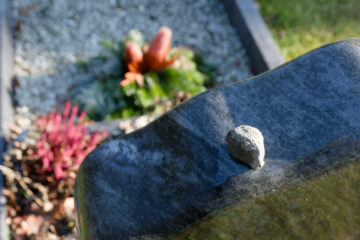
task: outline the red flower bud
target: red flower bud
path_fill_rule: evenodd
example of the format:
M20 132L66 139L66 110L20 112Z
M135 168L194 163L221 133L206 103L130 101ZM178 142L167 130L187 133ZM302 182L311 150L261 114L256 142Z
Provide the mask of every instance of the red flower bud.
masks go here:
M134 42L132 41L130 41L126 43L125 48L125 58L128 69L132 72L140 72L141 63L143 62L143 53L139 46Z
M145 61L147 69L151 71L155 71L160 70L166 61L166 58L170 50L171 46L172 32L169 28L166 27L162 27L158 32L152 41L148 50L145 55Z
M121 86L125 86L128 84L136 81L141 87L144 83L144 77L141 75L149 71L158 71L164 68L169 66L174 63L175 59L167 60L168 54L171 47L172 31L166 27L162 27L158 32L152 41L148 49L143 53L139 46L134 42L130 41L126 43L125 48L125 57L127 66L129 70L125 75L125 79L121 81Z

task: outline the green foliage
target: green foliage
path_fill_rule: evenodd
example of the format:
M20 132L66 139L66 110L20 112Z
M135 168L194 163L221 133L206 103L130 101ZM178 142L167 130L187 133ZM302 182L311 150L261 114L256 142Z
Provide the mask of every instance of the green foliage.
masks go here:
M100 76L95 76L102 81L95 81L89 86L83 88L73 99L82 109L86 110L89 119L98 121L103 120L109 120L119 118L126 118L151 112L161 113L169 109L178 103L206 90L205 86L211 87L214 82L216 71L214 66L207 65L203 58L199 55L195 55L193 51L185 47L171 49L169 54L171 58L176 58L177 60L172 66L156 72L148 72L143 75L143 83L134 82L130 83L125 86L121 86L120 82L124 79L124 75L127 69L124 58L124 48L126 41L133 41L142 47L146 44L143 39L142 34L136 30L132 30L124 41L115 44L105 41L101 43L108 51L108 56L101 56L91 59L89 62L81 61L77 65L86 72L94 72L93 69L103 64L105 65L107 60L117 56L119 63L115 68L108 70Z
M208 64L204 59L202 55L197 54L194 56L194 60L197 66L198 71L204 73L206 77L205 76L204 85L207 87L213 87L215 83L216 70L216 66Z
M360 5L358 0L304 0L300 1L296 0L259 0L261 7L261 12L265 19L275 39L279 45L284 56L289 60L317 47L329 43L339 40L354 37L359 37L360 33Z
M125 42L130 41L132 41L136 43L141 48L145 45L145 41L144 41L142 33L139 30L135 29L133 30L131 30L127 36L125 38Z
M124 99L124 94L119 87L118 81L111 79L107 79L107 81L96 81L88 87L82 89L80 93L74 98L74 102L78 104L81 109L85 109L87 113L87 116L89 119L99 121L105 119L111 119L111 115L109 114L120 109L124 109L127 105Z
M106 40L104 40L100 42L101 45L110 51L114 53L117 53L117 49L115 45L113 43Z

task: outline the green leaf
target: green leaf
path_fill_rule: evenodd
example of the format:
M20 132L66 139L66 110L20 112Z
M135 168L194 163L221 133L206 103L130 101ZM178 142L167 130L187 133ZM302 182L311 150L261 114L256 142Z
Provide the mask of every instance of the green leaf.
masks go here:
M142 33L138 30L136 29L132 29L134 30L131 30L126 38L125 39L127 43L127 41L131 41L135 42L141 49L143 47L145 43L143 37Z
M138 86L136 82L131 82L133 83L130 83L125 86L123 86L123 90L126 96L132 96L136 94L136 89L137 91Z
M204 84L206 87L210 87L214 86L216 78L217 73L217 69L216 66L206 63L202 55L196 54L194 58L194 60L197 66L197 70L202 73L203 73L204 77Z
M170 58L177 57L181 56L184 57L189 60L193 60L195 56L194 52L190 49L185 47L176 47L178 48L173 48L171 49L169 55L170 53Z
M80 59L76 62L76 65L77 67L82 69L86 69L88 65L88 62L86 60Z
M102 40L100 43L100 45L101 45L107 49L111 52L116 53L117 51L116 47L115 47L114 43L111 42L106 40Z
M145 109L150 107L153 106L154 100L154 96L150 93L152 92L145 91L147 90L143 88L139 88L138 90L137 88L135 99L136 99L136 103L143 108L145 108Z

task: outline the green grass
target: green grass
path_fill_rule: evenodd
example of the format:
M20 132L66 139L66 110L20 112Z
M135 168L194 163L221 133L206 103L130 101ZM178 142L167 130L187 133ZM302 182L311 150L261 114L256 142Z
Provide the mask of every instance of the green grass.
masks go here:
M192 225L172 240L183 239L197 240L206 239L210 240L233 239L302 239L306 240L319 239L360 239L360 163L355 164L329 173L300 185L292 187L286 190L278 192L273 192L267 195L242 201L232 205L226 206L214 212L198 222Z
M289 60L320 46L339 40L355 37L360 37L360 0L259 0L261 12L276 41L280 47L282 53L287 60Z

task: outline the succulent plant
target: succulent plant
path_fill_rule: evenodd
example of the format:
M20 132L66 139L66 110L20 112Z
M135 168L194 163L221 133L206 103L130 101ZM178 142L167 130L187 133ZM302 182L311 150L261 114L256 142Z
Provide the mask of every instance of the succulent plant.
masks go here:
M74 98L74 102L78 105L80 109L85 109L87 114L87 118L92 120L99 121L110 118L109 113L115 112L119 109L123 109L127 106L125 101L123 92L119 86L119 80L107 79L104 81L96 81L92 83L89 87L82 88L79 92Z
M165 68L173 64L176 59L175 58L167 60L171 46L172 31L166 27L162 27L158 32L152 41L149 47L144 47L144 50L142 51L137 43L133 41L128 41L125 46L125 58L126 62L129 72L125 73L125 79L121 82L121 86L125 86L130 83L136 81L140 86L144 86L144 78L142 74L151 71L155 72Z
M130 31L128 36L117 44L105 41L102 43L109 51L111 55L107 59L111 59L115 57L119 59L118 64L117 71L113 73L111 71L97 78L99 81L93 83L88 87L79 92L73 99L79 104L80 108L84 108L87 112L90 119L95 120L109 120L117 118L125 118L143 114L152 113L161 114L177 104L193 96L206 90L205 83L208 87L214 79L215 72L213 67L207 65L203 59L194 53L191 49L184 47L179 47L171 48L172 31L166 27L162 27L148 46L144 41L142 35L139 31L135 30ZM91 61L87 66L86 71L93 72Z

